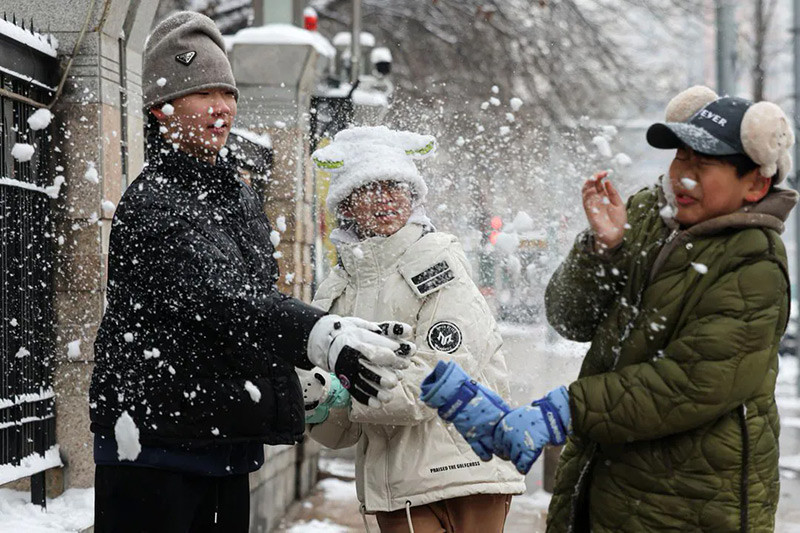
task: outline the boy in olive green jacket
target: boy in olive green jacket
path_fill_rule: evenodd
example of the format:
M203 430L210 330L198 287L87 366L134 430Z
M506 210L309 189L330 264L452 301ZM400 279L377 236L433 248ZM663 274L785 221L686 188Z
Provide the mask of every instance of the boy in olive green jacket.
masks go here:
M789 315L788 277L785 250L779 234L798 194L776 187L791 170L789 152L794 140L787 118L776 105L717 95L706 87L693 87L675 97L667 107L666 122L652 125L646 136L652 147L677 150L668 173L658 185L635 194L626 204L602 172L585 183L581 193L590 228L579 236L571 252L550 280L546 295L547 319L565 338L592 342L577 381L528 406L506 412L498 424L469 427L470 402L457 414L451 404L445 415L472 439L489 436L495 455L513 460L519 469L528 470L545 444L564 442L563 433L571 433L561 456L548 517L548 531L772 531L778 499L778 416L774 395L778 364L777 349ZM444 372L439 368L426 381L429 388L444 387Z

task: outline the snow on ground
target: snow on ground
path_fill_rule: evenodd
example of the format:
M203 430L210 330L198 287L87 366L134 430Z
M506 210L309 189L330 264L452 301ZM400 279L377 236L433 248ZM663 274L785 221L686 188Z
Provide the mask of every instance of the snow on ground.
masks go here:
M323 491L326 499L330 501L338 501L336 500L345 501L350 500L356 497L356 488L355 481L346 481L335 478L326 478L318 483L317 488Z
M334 477L345 479L355 479L355 465L352 460L333 457L321 457L319 463L319 471Z
M73 488L66 491L60 496L54 499L47 499L46 511L31 503L29 492L0 489L0 533L42 533L65 532L79 532L93 525L94 519L94 489L77 489Z
M345 533L349 531L346 527L334 523L328 520L322 521L314 519L310 521L297 523L285 531L288 533Z

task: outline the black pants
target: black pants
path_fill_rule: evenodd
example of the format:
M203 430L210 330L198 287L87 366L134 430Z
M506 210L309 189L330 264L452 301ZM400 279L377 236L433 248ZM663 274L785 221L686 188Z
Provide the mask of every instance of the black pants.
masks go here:
M249 480L247 474L218 477L204 476L143 467L97 465L95 476L95 533L193 533L202 532L247 533L249 526Z

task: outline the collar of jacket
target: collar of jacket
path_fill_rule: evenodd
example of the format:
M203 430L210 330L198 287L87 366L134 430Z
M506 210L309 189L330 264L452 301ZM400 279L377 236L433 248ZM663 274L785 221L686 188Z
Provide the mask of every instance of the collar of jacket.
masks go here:
M419 240L424 232L424 227L416 224L408 224L392 235L387 237L372 237L356 243L341 243L338 250L342 266L346 273L360 283L371 281L379 281L385 278L387 274L395 270L399 260L412 244Z
M234 167L220 157L217 158L217 164L211 164L179 150L173 149L165 143L161 142L157 151L158 155L151 163L158 174L176 181L180 184L199 194L207 193L211 195L224 197L234 194L238 194L238 190L241 185Z

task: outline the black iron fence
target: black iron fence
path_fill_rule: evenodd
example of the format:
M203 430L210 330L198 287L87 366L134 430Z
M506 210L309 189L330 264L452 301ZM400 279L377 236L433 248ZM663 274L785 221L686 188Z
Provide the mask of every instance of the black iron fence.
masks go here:
M49 173L50 127L34 131L27 122L37 108L13 96L18 95L36 101L51 101L53 80L58 76L58 64L56 59L0 32L0 114L0 484L21 477L32 475L33 503L44 504L44 470L48 463L44 457L49 449L51 462L55 443L54 397L52 385L54 346L53 309L53 266L51 200L44 190L55 181ZM24 145L32 146L34 151L29 160L26 151L31 149Z

